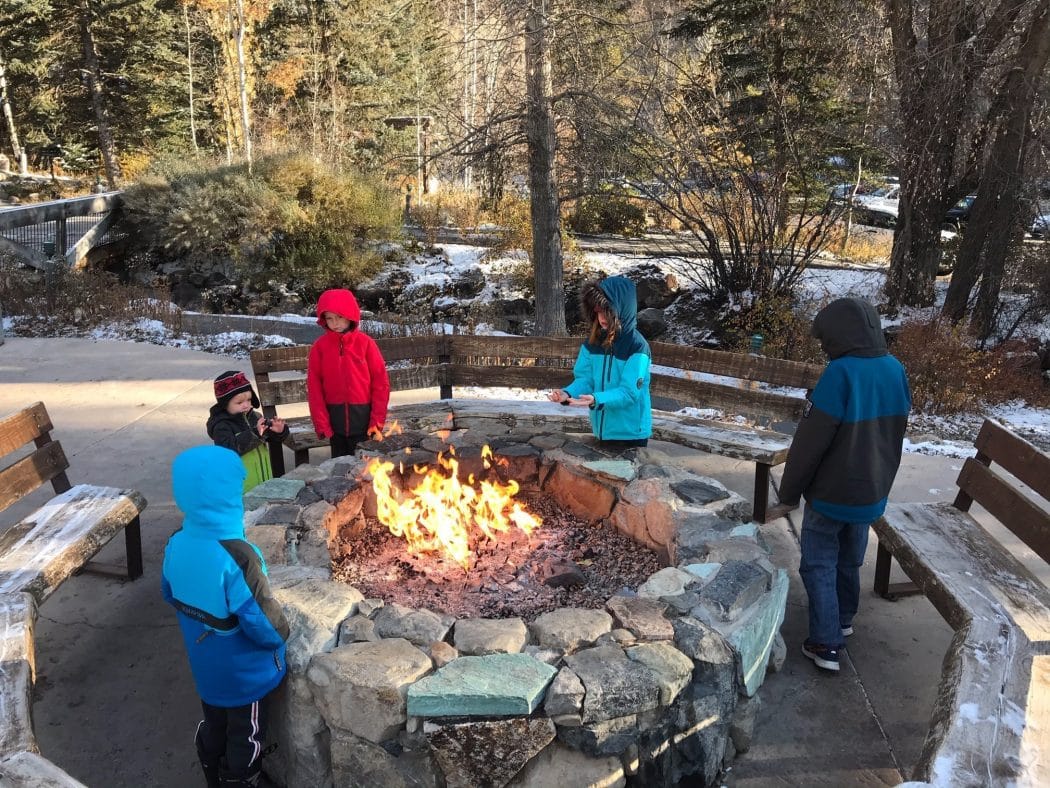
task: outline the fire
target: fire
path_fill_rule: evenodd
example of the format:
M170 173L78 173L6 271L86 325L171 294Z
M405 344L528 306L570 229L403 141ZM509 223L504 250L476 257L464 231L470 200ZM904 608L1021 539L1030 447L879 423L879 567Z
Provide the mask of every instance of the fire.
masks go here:
M467 571L472 563L475 547L482 538L495 541L514 526L528 535L543 523L514 500L521 486L512 479L505 484L497 480L475 480L472 473L465 484L458 479L459 463L453 447L438 455L435 467L415 465L413 469L423 477L413 488L403 491L395 488L390 475L394 468L394 463L376 458L370 461L366 470L371 476L377 503L377 517L394 535L405 539L411 552L445 554ZM489 447L485 446L482 451L485 468L490 468L496 462Z
M391 424L386 426L386 429L381 431L377 428L372 428L369 433L369 437L374 440L381 441L392 435L399 435L403 433L403 430L396 418Z

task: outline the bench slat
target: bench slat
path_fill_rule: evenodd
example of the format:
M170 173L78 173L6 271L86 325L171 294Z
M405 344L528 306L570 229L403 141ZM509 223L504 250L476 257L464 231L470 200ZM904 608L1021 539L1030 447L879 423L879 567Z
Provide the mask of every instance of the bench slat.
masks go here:
M51 432L53 428L50 418L42 402L38 402L18 412L0 420L0 457L5 456L28 443L35 440L43 434Z
M475 357L506 359L558 359L571 362L575 360L580 350L581 340L577 338L545 337L501 337L469 335L454 335L451 344L451 356L455 359Z
M748 354L741 354L655 342L650 344L654 364L693 371L766 382L776 385L812 390L823 371L823 366Z
M489 365L453 364L448 365L447 381L453 386L502 387L517 387L540 390L562 387L569 384L573 378L571 370L552 367Z
M1050 514L1038 506L993 469L970 457L965 461L957 482L960 489L981 505L1001 523L1007 527L1043 559L1050 564ZM995 461L999 463L999 455L995 455Z
M1011 432L995 421L986 418L975 441L975 445L979 452L991 458L992 462L999 465L1043 497L1050 500L1050 457L1026 440Z
M61 474L70 467L59 441L52 441L4 469L0 473L0 511Z
M0 536L0 594L28 591L40 602L44 601L58 585L79 569L123 528L135 519L146 506L145 498L137 491L87 485L78 485L54 498Z
M654 374L651 381L651 394L683 402L696 403L710 403L710 407L748 415L790 421L799 420L806 405L805 400L771 392L746 389L705 380L689 379L682 377Z
M404 337L386 337L375 339L384 358L387 363L404 360L412 360L417 359L423 361L429 358L437 358L448 353L448 342L450 337L443 335L423 335Z

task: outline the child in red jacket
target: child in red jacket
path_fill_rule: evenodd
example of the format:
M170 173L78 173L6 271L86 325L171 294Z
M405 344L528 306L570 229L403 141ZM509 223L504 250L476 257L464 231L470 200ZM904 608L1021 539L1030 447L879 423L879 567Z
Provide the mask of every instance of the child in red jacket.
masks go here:
M353 454L358 443L374 431L381 431L385 422L389 399L390 387L385 362L375 341L358 329L361 313L354 295L347 289L330 289L321 294L317 306L318 324L327 330L313 344L308 358L307 387L310 414L317 436L330 439L332 457Z

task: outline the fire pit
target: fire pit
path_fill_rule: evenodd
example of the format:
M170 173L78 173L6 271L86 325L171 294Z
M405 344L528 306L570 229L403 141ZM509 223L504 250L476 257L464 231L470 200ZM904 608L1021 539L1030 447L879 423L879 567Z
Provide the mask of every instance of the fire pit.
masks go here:
M754 704L783 615L787 575L770 564L747 503L717 482L660 462L649 449L618 456L603 453L591 441L518 424L500 413L499 429L453 429L424 414L406 433L360 446L358 456L299 468L252 491L247 536L264 550L276 592L293 626L288 652L290 673L274 726L280 746L264 767L281 785L295 786L521 786L550 784L674 785L690 774L707 785L749 740Z

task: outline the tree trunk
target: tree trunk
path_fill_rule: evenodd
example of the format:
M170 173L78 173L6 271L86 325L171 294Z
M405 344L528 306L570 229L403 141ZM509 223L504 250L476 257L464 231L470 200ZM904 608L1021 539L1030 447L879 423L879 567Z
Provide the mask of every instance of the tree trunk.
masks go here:
M91 5L91 0L84 0L81 6L79 18L84 60L83 73L94 113L97 126L98 142L106 175L107 184L111 190L118 188L121 176L120 168L115 149L115 144L104 99L97 53L91 27L94 15Z
M0 103L2 103L4 117L7 125L14 156L13 164L17 168L22 157L22 150L13 116L13 113L8 96L4 62L0 58Z
M898 86L902 133L901 196L886 293L891 305L927 306L933 302L933 286L939 262L941 225L965 175L984 144L981 133L968 135L963 127L967 108L972 105L974 88L989 66L992 53L1008 35L1026 3L1009 0L1000 0L985 7L976 3L943 0L925 5L914 0L884 0L893 44L894 70ZM960 140L971 139L969 147L958 153ZM916 33L917 26L927 33L922 41Z
M535 275L536 333L545 336L566 334L565 304L559 204L555 174L556 136L551 99L551 69L549 31L549 0L528 0L525 25L525 56L527 101L526 130L529 166L530 204L533 242L532 259Z
M188 6L188 0L183 0L182 7L185 32L188 79L188 103L191 141L195 152L199 151L196 132L195 119L194 84L193 53L192 49L191 30Z
M981 339L987 339L992 332L1008 252L1020 238L1018 221L1025 160L1032 138L1031 113L1041 85L1041 77L1050 56L1050 0L1042 0L1032 19L1027 36L998 94L999 107L997 113L1000 122L990 150L983 163L979 188L962 242L942 313L956 323L963 318L974 286L980 281L979 295L972 321L973 332Z
M248 98L247 73L244 46L245 27L244 0L236 0L236 24L234 32L237 59L239 100L243 140L243 151L250 173L252 164L252 146L250 128L250 118Z

